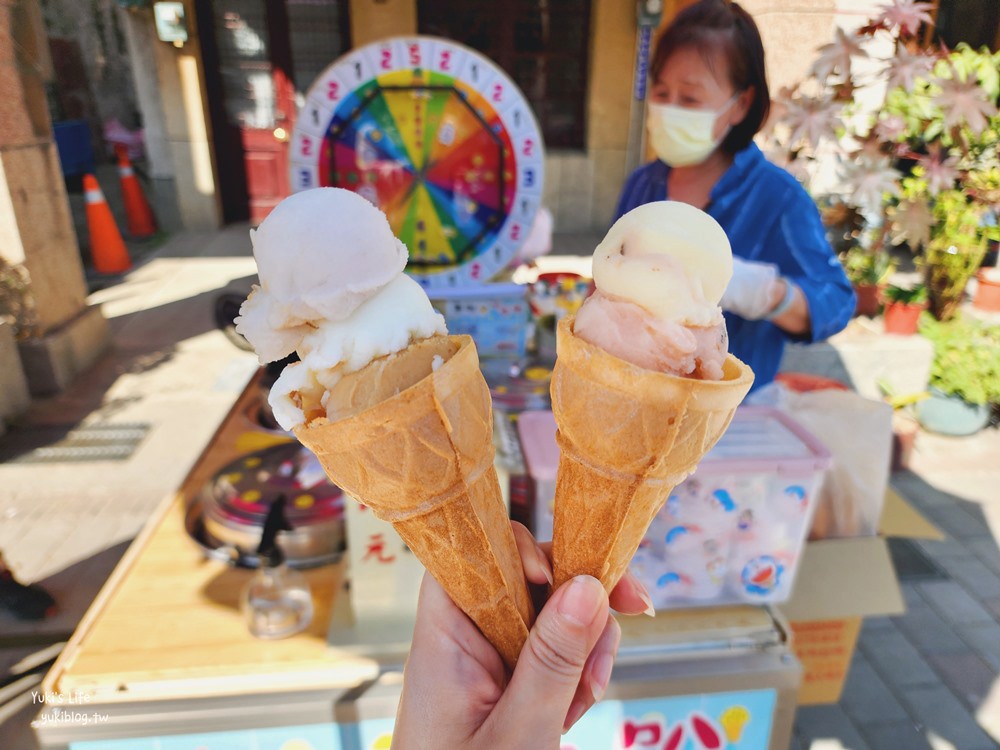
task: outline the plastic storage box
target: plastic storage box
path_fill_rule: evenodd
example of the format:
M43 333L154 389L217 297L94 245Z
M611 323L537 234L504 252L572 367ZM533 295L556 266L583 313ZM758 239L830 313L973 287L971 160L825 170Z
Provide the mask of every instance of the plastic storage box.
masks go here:
M789 597L815 505L814 498L832 457L823 445L782 411L763 407L745 407L738 409L728 430L702 461L696 472L671 492L658 516L654 519L632 563L631 570L647 587L657 608L785 601ZM554 417L550 411L521 414L519 428L526 465L535 484L534 533L540 539L551 539L553 502L558 461Z
M527 332L530 315L526 286L512 283L497 283L446 289L433 289L428 291L432 304L444 315L450 334L468 334L474 339L480 358L520 358L525 354Z

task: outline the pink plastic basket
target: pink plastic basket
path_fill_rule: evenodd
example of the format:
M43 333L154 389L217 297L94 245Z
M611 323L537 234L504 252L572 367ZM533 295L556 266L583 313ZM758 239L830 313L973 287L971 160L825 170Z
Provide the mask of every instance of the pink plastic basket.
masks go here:
M824 474L833 459L823 444L785 413L771 407L743 407L738 409L727 432L701 462L696 472L670 493L634 558L631 569L648 587L658 608L784 601L790 596L801 551L810 525L815 497ZM535 485L533 533L540 539L551 538L552 512L559 455L554 417L548 410L521 414L518 425L526 465Z

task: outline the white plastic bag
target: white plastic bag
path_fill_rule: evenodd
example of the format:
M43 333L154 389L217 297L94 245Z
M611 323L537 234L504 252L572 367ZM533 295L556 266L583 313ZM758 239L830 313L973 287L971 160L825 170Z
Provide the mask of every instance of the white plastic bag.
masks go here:
M886 403L864 398L852 391L821 390L807 393L789 393L788 408L793 417L825 443L833 455L834 462L821 487L810 538L869 536L876 534L889 478L892 444L892 408Z
M828 389L797 393L776 385L762 390L764 400L784 410L827 446L833 457L833 465L828 471L820 488L810 539L876 535L889 479L892 444L892 408L886 403L865 398L854 392Z

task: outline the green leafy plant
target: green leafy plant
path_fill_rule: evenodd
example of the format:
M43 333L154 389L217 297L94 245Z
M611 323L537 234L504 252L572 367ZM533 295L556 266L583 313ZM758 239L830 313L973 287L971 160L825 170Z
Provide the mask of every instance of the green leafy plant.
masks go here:
M883 296L886 302L893 302L902 304L917 305L925 304L927 301L927 288L922 284L918 284L911 287L903 287L890 284L883 290Z
M979 270L987 249L987 241L995 227L983 226L983 208L972 201L960 190L948 190L939 194L934 206L935 228L921 260L931 292L931 312L941 321L953 317L961 301L967 281Z
M942 46L921 47L921 26L932 22L925 3L897 0L857 31L838 29L833 40L821 48L807 78L780 92L763 144L770 158L800 178L822 207L829 233L853 282L872 283L881 269L877 255L890 246L904 246L917 255L924 269L931 313L941 320L954 315L970 277L978 269L989 242L1000 240L1000 231L988 216L1000 213L1000 110L1000 53L959 43L952 51ZM846 236L842 228L852 206L864 218L865 229L849 224ZM892 39L893 52L888 58L880 57L872 41ZM830 183L831 159L839 164L839 183ZM855 62L867 58L869 71L861 72ZM870 234L875 236L869 243L851 241ZM881 69L874 76L870 70L873 65Z
M836 197L828 196L819 200L821 216L829 240L835 252L841 257L851 251L863 250L861 243L862 235L865 225L865 219L861 211L856 207L848 204Z
M972 404L1000 403L1000 325L989 324L966 317L959 317L942 323L926 315L922 318L920 332L934 345L934 352L930 376L930 385L949 395L957 395Z
M855 285L871 285L876 286L885 284L895 270L895 263L889 254L883 250L875 250L866 248L859 245L851 248L839 256L850 281Z

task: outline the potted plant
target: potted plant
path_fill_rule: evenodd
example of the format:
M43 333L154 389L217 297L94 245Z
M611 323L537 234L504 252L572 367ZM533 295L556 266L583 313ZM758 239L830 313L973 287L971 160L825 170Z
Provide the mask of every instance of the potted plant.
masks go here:
M1000 167L971 175L968 184L970 192L978 197L979 201L993 207L985 223L993 225L992 233L987 227L988 245L983 264L976 275L978 283L973 303L976 308L989 312L1000 312L1000 260L998 260L998 246L1000 246L1000 236L995 227L1000 217Z
M861 209L835 196L827 196L819 200L822 221L829 241L841 262L856 294L856 304L855 315L873 316L878 314L882 289L894 269L894 265L882 246L874 247L866 246L865 219Z
M0 434L4 431L4 418L12 416L27 407L30 398L16 342L28 338L37 333L37 318L29 288L29 275L24 265L10 263L0 256L0 381L7 390L0 392Z
M14 337L18 340L30 338L38 333L37 317L32 298L29 291L29 275L24 265L11 263L0 256L0 320L10 325Z
M979 431L989 422L992 404L1000 403L1000 325L993 325L962 317L946 322L939 322L929 318L922 319L920 331L935 345L930 377L930 396L918 405L918 418L925 429L947 435L969 435Z
M927 298L926 287L921 284L908 288L890 284L883 290L884 312L884 329L886 333L901 335L911 335L917 332L920 314L927 308Z
M998 110L1000 53L959 43L954 50L921 44L922 25L932 23L925 3L898 1L855 31L837 30L834 40L821 47L807 78L779 93L762 144L771 159L797 176L823 205L833 202L828 195L859 211L874 248L904 247L916 255L925 276L930 311L941 320L954 315L969 279L979 269L988 241L1000 238L1000 231L989 217L1000 212L1000 166L997 144L1000 139L1000 114ZM854 250L840 256L859 291L859 310L869 303L866 285L872 283L874 258L856 257ZM894 53L886 59L877 46L889 40ZM855 62L867 58L868 69L860 75ZM871 66L882 68L874 76Z
M1000 267L983 267L978 272L977 277L978 285L973 304L976 308L988 312L1000 312Z
M841 261L847 275L855 290L857 299L855 314L873 317L879 313L882 294L889 278L895 269L895 265L887 252L879 248L867 249L859 245L851 248L841 255Z
M983 208L972 201L961 191L953 189L939 193L934 203L933 212L935 223L921 262L925 272L929 306L932 313L938 320L948 320L954 317L963 299L968 282L980 267L987 249L987 232L983 225Z

